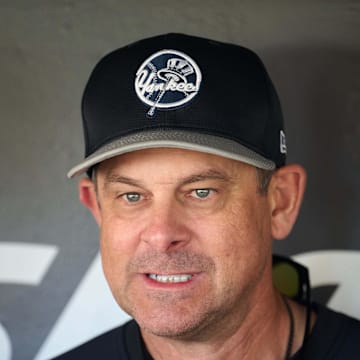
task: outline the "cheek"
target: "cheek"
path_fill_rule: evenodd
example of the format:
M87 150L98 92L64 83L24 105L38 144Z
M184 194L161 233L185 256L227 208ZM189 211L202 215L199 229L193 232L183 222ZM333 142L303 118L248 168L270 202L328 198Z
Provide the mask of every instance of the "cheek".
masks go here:
M257 196L255 198L245 199L234 204L230 207L229 212L228 221L226 225L234 232L238 232L241 236L245 243L248 242L254 246L270 239L271 230L270 227L270 214L266 198Z
M135 245L136 233L137 226L136 225L136 220L132 221L126 221L122 220L119 216L114 215L109 212L109 215L105 212L103 215L100 230L100 245L103 250L111 253L115 256L126 254L132 251L132 247Z
M126 276L126 266L136 250L136 235L134 232L136 226L125 224L116 219L109 217L103 217L103 219L100 230L100 246L103 269L106 277L112 288L115 287L121 286Z
M237 278L243 274L256 270L256 267L262 263L271 252L270 221L264 201L261 199L258 201L240 201L228 208L224 217L220 219L215 219L210 223L214 224L207 230L212 239L212 244L209 249L217 260L219 270L227 273L231 273L231 277Z
M266 235L266 218L263 207L257 202L243 200L231 205L227 210L222 220L217 221L220 226L219 230L220 234L224 234L226 237L226 242L223 244L227 247L233 247L233 251L239 249L241 252L245 249L250 249L263 242Z

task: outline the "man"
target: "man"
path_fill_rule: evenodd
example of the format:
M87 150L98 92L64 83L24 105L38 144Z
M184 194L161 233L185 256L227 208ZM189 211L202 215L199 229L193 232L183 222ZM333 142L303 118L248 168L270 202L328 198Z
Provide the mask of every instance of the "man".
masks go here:
M66 359L353 359L358 357L360 330L359 322L316 305L305 305L283 296L273 285L272 239L284 239L289 234L296 219L304 193L306 177L304 169L298 165L285 165L286 151L285 134L279 100L269 77L259 58L251 51L242 47L179 34L169 34L143 40L113 52L101 60L94 70L85 89L82 106L86 147L86 159L69 172L69 178L86 172L88 176L79 181L80 200L92 213L100 228L100 244L104 272L115 299L135 320L107 333L60 357Z

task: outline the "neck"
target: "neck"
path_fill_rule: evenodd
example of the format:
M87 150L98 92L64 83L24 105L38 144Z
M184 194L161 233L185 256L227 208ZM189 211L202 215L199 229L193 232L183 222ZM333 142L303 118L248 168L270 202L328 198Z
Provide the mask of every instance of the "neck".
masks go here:
M196 359L217 360L228 359L272 359L280 360L284 359L288 344L290 324L288 312L280 295L272 287L265 291L263 287L261 293L254 296L254 300L248 302L249 306L237 318L233 314L231 319L224 319L203 332L210 335L200 337L189 337L185 339L160 337L142 330L143 337L149 351L155 360L168 359ZM290 353L294 353L302 344L304 313L300 307L294 303L290 303L295 320L295 334L293 340L293 345Z

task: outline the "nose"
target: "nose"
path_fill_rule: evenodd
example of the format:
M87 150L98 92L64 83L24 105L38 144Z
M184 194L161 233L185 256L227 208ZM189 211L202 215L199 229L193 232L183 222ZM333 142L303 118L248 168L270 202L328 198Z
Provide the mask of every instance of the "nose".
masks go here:
M140 235L140 239L153 249L160 251L168 251L180 249L188 244L191 238L191 231L185 214L180 205L174 201L166 204L162 203L151 207Z

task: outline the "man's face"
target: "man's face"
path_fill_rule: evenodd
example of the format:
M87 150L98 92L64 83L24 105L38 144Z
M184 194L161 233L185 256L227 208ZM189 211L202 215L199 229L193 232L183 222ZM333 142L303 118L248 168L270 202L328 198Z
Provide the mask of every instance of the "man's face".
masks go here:
M101 164L97 172L98 220L100 227L101 251L104 271L113 294L122 308L134 317L144 331L163 336L186 338L203 335L209 330L235 325L240 322L251 306L261 299L262 293L269 284L271 257L270 214L268 197L258 193L258 182L255 168L237 161L202 153L176 149L148 149L119 156Z

